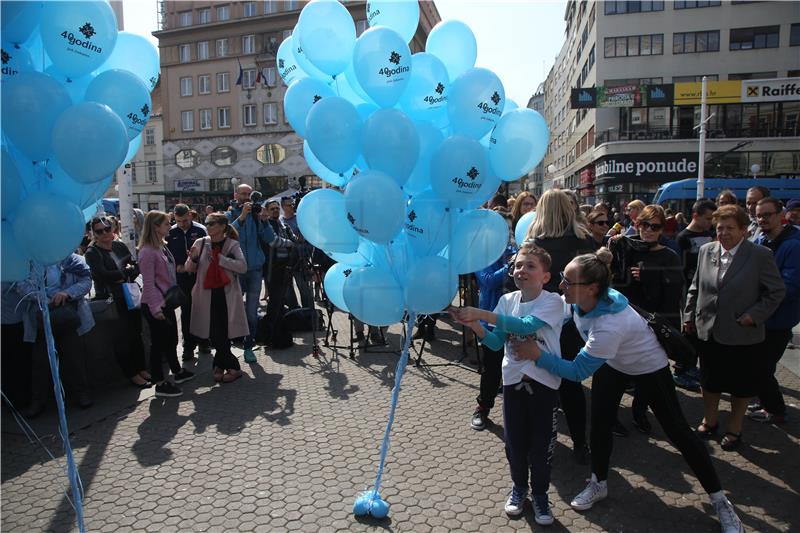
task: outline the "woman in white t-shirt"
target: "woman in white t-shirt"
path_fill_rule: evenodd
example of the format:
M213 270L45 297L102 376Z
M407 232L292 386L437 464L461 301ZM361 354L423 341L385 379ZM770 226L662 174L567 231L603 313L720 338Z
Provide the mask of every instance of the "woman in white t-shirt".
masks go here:
M572 305L572 314L579 332L586 343L572 362L542 350L537 343L523 342L514 347L518 357L528 357L536 361L537 366L557 376L578 382L594 374L592 384L591 432L590 437L592 473L588 486L572 500L571 505L575 510L587 510L607 496L607 478L613 442L612 428L620 401L629 381L635 382L670 440L681 453L710 497L725 533L735 533L744 531L732 505L725 496L705 445L687 423L679 405L665 352L644 319L629 305L625 296L609 287L611 275L611 253L606 249L600 249L594 254L581 255L572 260L561 274L561 287L566 302Z

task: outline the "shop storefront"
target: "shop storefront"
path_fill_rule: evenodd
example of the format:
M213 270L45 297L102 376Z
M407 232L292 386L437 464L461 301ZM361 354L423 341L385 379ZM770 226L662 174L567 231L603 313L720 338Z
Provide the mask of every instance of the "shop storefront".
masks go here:
M640 199L646 202L651 201L660 184L667 182L696 177L698 153L643 153L641 154L618 154L604 157L594 161L594 189L597 200L610 202L619 205L626 203L634 199Z

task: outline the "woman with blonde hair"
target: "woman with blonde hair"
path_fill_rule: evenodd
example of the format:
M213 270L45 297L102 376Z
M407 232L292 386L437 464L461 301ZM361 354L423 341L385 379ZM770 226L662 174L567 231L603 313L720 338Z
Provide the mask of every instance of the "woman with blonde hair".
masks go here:
M151 336L150 367L151 380L155 385L155 397L171 397L180 396L183 392L175 385L194 378L194 373L182 368L177 357L178 335L175 308L166 304L166 295L172 288L177 286L175 260L166 245L165 238L171 227L168 215L160 211L149 211L144 218L139 245L138 260L143 282L141 304L141 310L150 328ZM173 373L174 384L164 379L163 364L165 359Z
M209 236L195 240L185 264L185 271L198 273L192 293L191 334L201 339L209 338L215 350L213 376L215 381L228 383L237 380L242 374L239 362L231 351L231 339L248 336L249 330L241 292L237 277L247 272L247 263L238 241L238 233L230 224L223 212L208 214L204 222Z
M535 195L527 191L521 191L515 198L511 209L512 225L512 231L516 231L516 226L520 218L527 213L536 209L537 203L537 199Z
M536 245L546 250L551 255L550 280L543 286L544 290L561 294L559 286L559 274L577 254L594 252L598 246L585 226L578 221L576 209L570 196L563 190L553 189L545 192L539 200L536 210L536 218L526 234L526 240L532 239ZM586 464L588 449L586 442L586 403L582 384L563 379L559 390L561 404L565 414L573 444L573 456L576 462ZM584 343L572 322L562 328L560 339L561 353L566 360L573 360Z

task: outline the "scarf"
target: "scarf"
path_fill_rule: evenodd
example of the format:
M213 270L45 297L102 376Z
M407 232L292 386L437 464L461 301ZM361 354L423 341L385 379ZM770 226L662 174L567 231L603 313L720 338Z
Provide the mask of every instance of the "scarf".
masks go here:
M204 280L204 289L210 289L223 288L231 282L230 278L223 268L218 264L222 246L216 246L212 245L211 250L212 257L206 273L206 276Z

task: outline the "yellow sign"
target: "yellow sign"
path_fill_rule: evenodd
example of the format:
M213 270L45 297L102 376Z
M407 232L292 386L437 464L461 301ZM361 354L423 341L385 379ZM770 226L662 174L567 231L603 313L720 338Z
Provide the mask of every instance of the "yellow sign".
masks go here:
M742 94L741 81L737 80L734 81L707 81L707 96L706 100L708 104L740 103ZM701 94L702 82L691 82L687 83L674 83L674 106L693 105L697 105L701 104Z

